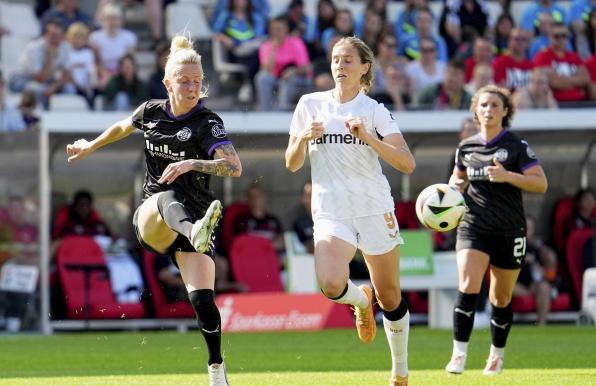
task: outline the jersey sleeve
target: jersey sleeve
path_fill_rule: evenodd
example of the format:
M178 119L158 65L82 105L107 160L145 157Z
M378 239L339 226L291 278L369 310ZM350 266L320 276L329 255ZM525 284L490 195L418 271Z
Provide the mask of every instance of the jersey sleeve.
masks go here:
M392 113L382 104L376 104L374 115L374 119L373 126L377 133L383 137L385 137L391 134L402 134L395 119Z
M136 129L144 131L145 126L143 124L143 120L145 109L147 102L144 102L138 107L136 109L129 118L133 127Z
M304 98L301 97L294 111L290 127L289 135L296 136L306 127L308 120L308 115L306 106L304 102Z
M462 171L466 169L465 165L463 164L462 155L463 157L462 152L460 147L459 146L456 150L455 157L455 165L458 169L458 170Z
M539 162L535 153L529 145L527 141L521 139L520 144L520 149L518 157L518 167L522 172L530 168L539 164Z
M220 117L215 114L208 117L204 126L199 129L199 139L198 144L201 149L211 157L217 148L224 145L232 143L227 136L223 121Z

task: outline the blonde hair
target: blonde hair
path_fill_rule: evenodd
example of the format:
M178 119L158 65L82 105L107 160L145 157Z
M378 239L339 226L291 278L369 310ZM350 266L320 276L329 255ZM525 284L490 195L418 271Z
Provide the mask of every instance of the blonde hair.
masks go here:
M490 93L498 96L502 101L504 108L507 109L507 114L503 117L502 122L502 127L509 128L513 119L513 117L516 111L515 105L513 104L510 91L506 88L499 87L493 84L491 84L480 88L475 94L472 98L470 109L474 118L474 120L477 124L481 124L480 123L475 111L477 107L480 95L484 93Z
M175 68L180 65L191 64L195 64L199 66L201 74L201 80L204 79L204 75L201 57L193 48L193 43L189 36L177 35L172 38L170 49L170 53L169 53L165 68L165 73L164 78L170 79L174 74ZM207 96L206 90L201 90L201 97Z
M348 36L340 39L333 47L343 44L349 44L353 46L357 50L362 64L368 63L370 65L368 71L360 78L361 90L366 94L371 89L374 81L374 72L373 68L374 54L368 45L360 39L354 36Z
M83 23L81 22L76 22L72 24L71 24L66 33L66 36L67 40L70 40L76 36L83 36L87 38L90 32L89 28Z

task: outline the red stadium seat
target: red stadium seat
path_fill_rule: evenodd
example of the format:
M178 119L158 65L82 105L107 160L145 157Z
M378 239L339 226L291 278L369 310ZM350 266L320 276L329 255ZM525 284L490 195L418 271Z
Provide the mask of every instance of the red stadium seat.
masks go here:
M59 279L61 283L66 305L67 317L71 319L122 319L141 318L145 316L145 309L142 303L123 304L117 303L113 295L108 269L101 248L91 237L73 236L63 238L56 253L56 261Z
M428 314L428 291L403 291L404 296L409 309L410 313L417 313Z
M571 286L573 290L574 299L578 302L576 303L581 306L582 289L583 273L584 271L583 252L585 244L592 238L596 237L596 230L590 229L574 230L569 236L566 251L567 264L571 280Z
M565 197L558 200L555 206L552 231L553 243L557 251L561 256L564 255L565 249L565 239L566 235L565 228L567 226L573 210L573 197Z
M143 270L145 278L148 295L154 310L154 316L157 318L195 318L195 313L188 299L175 301L176 302L168 302L164 293L162 285L159 282L154 269L154 260L156 255L146 251L143 252Z
M238 218L248 213L249 209L248 204L242 202L234 203L226 207L224 211L223 216L221 223L221 241L223 249L229 255L231 245L234 238L236 236L234 232Z
M528 313L536 311L536 305L534 295L526 295L524 296L514 296L511 302L513 311L519 313ZM568 293L560 293L556 298L552 300L551 305L551 312L568 311L571 307L571 299Z
M234 238L231 248L229 257L231 270L236 280L248 286L250 292L278 292L284 290L280 275L280 268L278 256L271 241L263 237L243 234Z
M415 207L415 202L411 201L398 201L395 205L395 210L396 218L398 222L400 229L420 229L420 224L417 219Z

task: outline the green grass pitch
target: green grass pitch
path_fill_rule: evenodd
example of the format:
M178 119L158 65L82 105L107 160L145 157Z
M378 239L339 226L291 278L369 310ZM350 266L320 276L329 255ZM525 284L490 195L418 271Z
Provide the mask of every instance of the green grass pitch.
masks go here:
M200 334L195 330L185 334L149 331L133 332L62 333L51 336L0 335L0 385L61 385L207 385L205 348ZM442 370L451 353L451 331L432 330L422 327L412 327L410 334L410 385L596 385L596 328L590 327L560 326L537 327L516 325L512 330L507 349L504 373L496 377L486 377L481 374L490 343L489 330L476 330L472 336L466 372L461 376L449 375ZM388 385L390 367L389 352L384 333L380 330L374 343L366 345L359 342L354 330L331 330L319 332L224 334L222 342L231 385L302 385L306 386L329 385Z

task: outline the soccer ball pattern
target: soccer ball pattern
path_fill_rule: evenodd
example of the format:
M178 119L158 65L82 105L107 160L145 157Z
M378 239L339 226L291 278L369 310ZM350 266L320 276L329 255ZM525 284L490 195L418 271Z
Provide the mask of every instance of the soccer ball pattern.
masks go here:
M434 184L424 189L418 196L416 203L416 213L419 220L424 226L435 231L444 232L451 230L457 227L465 211L465 206L464 199L461 193L455 188L446 184L441 183Z

